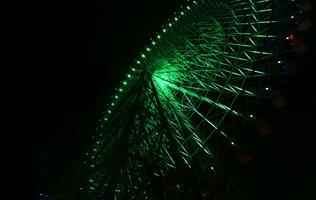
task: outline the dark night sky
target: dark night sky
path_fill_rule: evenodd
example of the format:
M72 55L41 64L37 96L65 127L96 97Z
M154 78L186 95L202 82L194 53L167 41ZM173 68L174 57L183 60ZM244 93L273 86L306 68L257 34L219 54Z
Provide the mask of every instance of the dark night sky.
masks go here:
M127 1L107 0L87 1L55 1L42 3L39 16L39 31L37 35L40 42L38 59L35 64L39 66L36 71L38 75L34 82L38 89L35 101L36 106L35 121L38 126L33 137L32 152L32 166L34 186L44 193L49 193L77 157L86 141L93 132L98 117L107 99L117 84L121 80L129 65L141 49L150 38L179 6L181 1L160 0L155 2L142 0ZM301 56L305 59L296 58L298 65L298 73L289 80L289 104L285 115L292 124L293 129L282 134L283 138L274 138L273 144L279 144L272 148L277 152L266 162L279 162L279 167L286 167L285 173L280 179L284 179L285 189L301 186L297 193L310 192L309 187L313 186L312 177L315 179L315 144L312 134L316 134L315 129L310 131L312 114L315 113L315 88L312 84L314 61L314 28L306 33L305 40L310 49ZM287 174L293 174L291 178L293 183L286 185ZM315 23L315 17L310 15Z

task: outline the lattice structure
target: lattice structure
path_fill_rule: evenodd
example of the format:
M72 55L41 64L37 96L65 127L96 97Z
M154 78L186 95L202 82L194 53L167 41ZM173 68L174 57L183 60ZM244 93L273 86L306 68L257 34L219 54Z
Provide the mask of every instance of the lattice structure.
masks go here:
M97 133L94 137L94 142L82 161L84 166L80 175L83 180L78 188L80 199L148 199L180 198L182 194L188 196L196 194L195 184L201 184L202 177L195 178L187 173L193 168L201 174L204 182L212 182L212 172L218 160L215 146L218 141L226 142L236 146L231 133L240 128L244 123L256 119L251 112L257 99L267 96L268 84L265 78L279 75L282 71L278 58L285 48L276 48L281 46L288 30L286 19L288 17L283 11L288 1L256 0L201 0L190 2L172 18L152 40L136 60L125 80L121 82L97 129ZM171 177L174 172L178 174L170 181L167 177Z

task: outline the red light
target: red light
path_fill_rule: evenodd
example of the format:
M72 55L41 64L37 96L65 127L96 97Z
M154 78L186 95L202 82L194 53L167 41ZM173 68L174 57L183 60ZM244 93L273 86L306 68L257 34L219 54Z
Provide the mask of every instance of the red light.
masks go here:
M292 33L289 37L289 39L293 40L295 37Z

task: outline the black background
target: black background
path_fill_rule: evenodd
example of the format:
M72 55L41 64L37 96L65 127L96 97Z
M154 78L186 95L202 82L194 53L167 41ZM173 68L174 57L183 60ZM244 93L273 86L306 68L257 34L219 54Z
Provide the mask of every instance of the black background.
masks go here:
M50 194L60 179L66 174L67 170L80 154L84 145L94 130L98 118L108 98L138 53L150 38L171 15L185 1L175 0L144 1L140 0L129 1L101 0L87 1L54 1L41 3L38 8L36 39L39 43L37 47L39 51L34 64L39 67L36 71L36 77L33 81L36 92L34 115L34 119L36 130L32 136L32 169L33 191ZM291 126L284 128L284 124L277 128L281 134L277 137L273 137L272 144L261 162L271 164L261 168L267 176L264 181L269 184L264 191L271 192L267 196L271 197L278 193L282 194L288 191L294 199L311 199L312 189L315 185L315 144L313 136L316 132L312 125L313 113L315 116L315 77L313 73L314 63L314 32L315 23L313 28L306 32L304 39L309 50L295 59L298 69L296 74L289 79L288 105L282 116L286 117L285 123L291 122ZM311 20L315 22L312 10L306 14ZM252 185L263 185L261 179ZM263 195L258 192L258 200Z

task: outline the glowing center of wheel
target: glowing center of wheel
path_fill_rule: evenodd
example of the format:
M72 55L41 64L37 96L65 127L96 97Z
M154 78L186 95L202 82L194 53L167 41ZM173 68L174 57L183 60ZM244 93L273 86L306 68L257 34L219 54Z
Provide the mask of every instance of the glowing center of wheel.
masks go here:
M179 85L182 85L183 81L182 82L183 77L183 73L179 70L179 67L174 66L165 61L163 61L161 67L156 70L155 71L152 76L153 80L154 83L157 89L158 93L159 96L164 99L166 98L170 99L174 99L174 94L173 90L179 88Z

